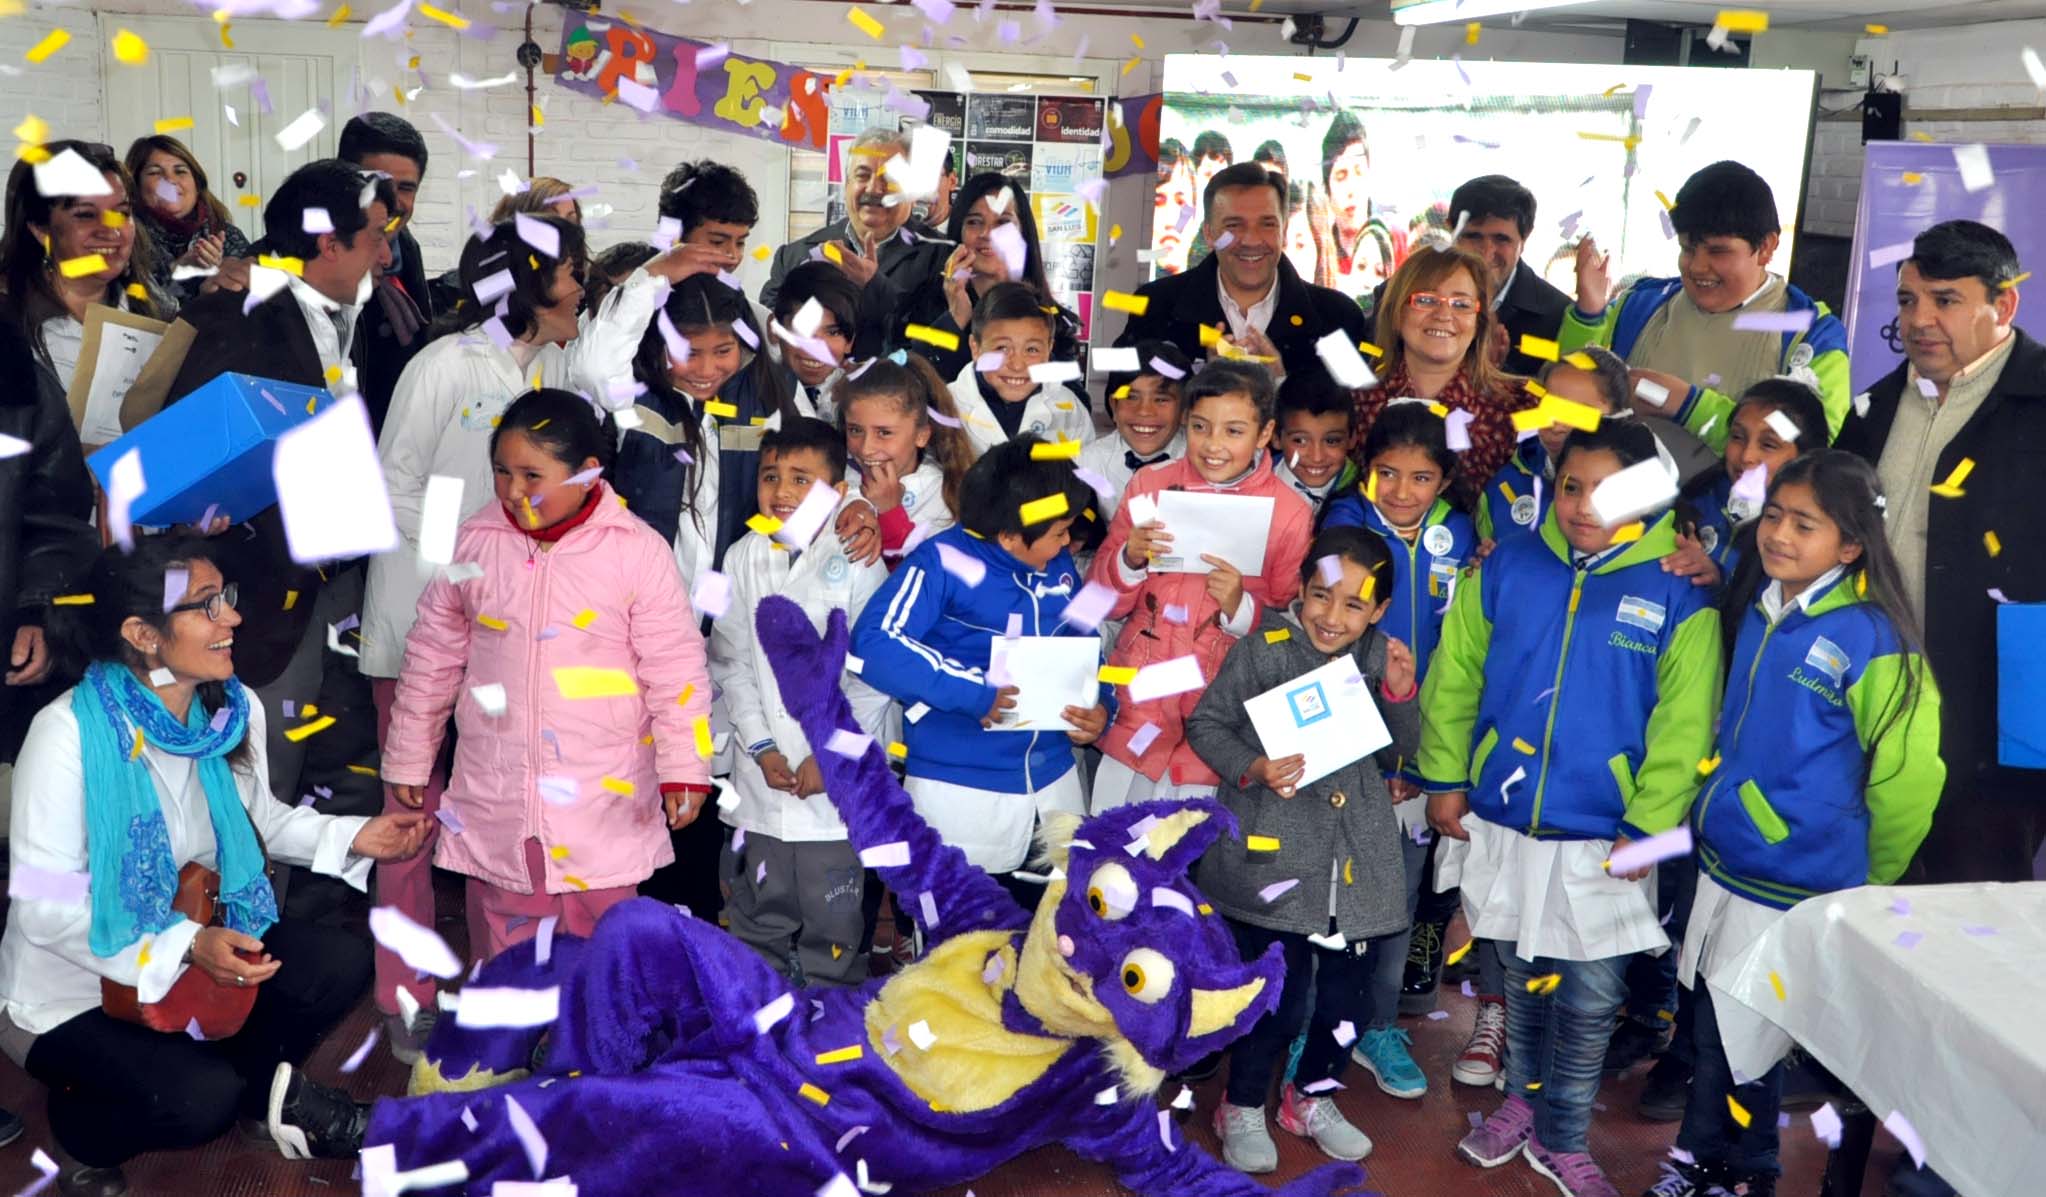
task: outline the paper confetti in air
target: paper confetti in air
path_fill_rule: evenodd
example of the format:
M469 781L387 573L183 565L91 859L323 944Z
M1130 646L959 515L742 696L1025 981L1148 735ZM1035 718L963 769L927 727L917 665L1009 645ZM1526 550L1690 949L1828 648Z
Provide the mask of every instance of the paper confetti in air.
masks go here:
M1315 342L1315 350L1331 376L1342 387L1354 389L1368 388L1376 384L1376 377L1346 333L1339 329L1330 332Z
M1827 1102L1810 1115L1813 1133L1830 1148L1838 1148L1844 1124L1831 1102Z
M1141 703L1202 688L1206 683L1197 658L1190 654L1144 666L1128 684L1131 700Z
M764 1034L788 1017L794 1009L795 997L793 992L783 994L753 1013L753 1020L757 1034Z
M1644 378L1637 381L1635 385L1635 395L1645 401L1659 408L1667 408L1671 395L1669 389L1661 384L1649 379Z
M1882 1125L1906 1150L1919 1168L1924 1168L1926 1156L1924 1142L1910 1121L1900 1109L1895 1109L1884 1119Z
M1690 854L1693 847L1693 834L1689 826L1680 826L1675 829L1632 842L1613 852L1607 863L1608 872L1615 875L1630 873L1653 865L1663 860L1681 858Z
M359 396L350 395L281 435L276 443L271 470L293 560L303 563L335 560L387 551L397 546L398 536L366 408Z
M1553 973L1531 978L1526 983L1527 992L1539 995L1553 994L1562 981L1560 973Z
M773 540L785 546L799 550L808 548L819 534L836 509L840 498L836 489L821 481L814 481L799 506L771 535Z
M637 681L624 669L588 666L560 666L551 670L553 679L561 696L566 699L574 700L637 696L640 692Z
M1116 592L1111 588L1098 582L1089 582L1082 589L1066 606L1061 618L1064 624L1085 631L1095 631L1113 608L1116 600Z
M559 987L533 989L468 985L461 991L455 1021L458 1026L470 1028L497 1028L512 1029L548 1025L557 1020L559 1011Z
M1732 326L1735 331L1778 333L1802 333L1809 330L1814 314L1812 308L1793 311L1770 312L1766 311L1743 312L1735 316Z
M411 969L445 979L451 979L461 974L461 963L442 938L431 930L418 924L393 906L379 906L370 911L369 922L373 939L396 955Z
M507 1121L521 1145L535 1177L543 1174L548 1156L548 1148L544 1138L531 1117L512 1095L506 1094L505 1099L505 1112ZM474 989L465 989L463 995L462 1012L467 1010Z
M1132 736L1128 745L1129 751L1140 756L1163 733L1156 723L1146 722Z
M863 849L858 853L863 866L870 868L895 867L900 868L909 866L910 860L910 852L908 844L902 841L895 841Z
M487 716L498 717L504 715L507 705L507 690L501 683L491 683L472 687L469 692L471 696Z
M854 759L861 757L872 747L873 741L871 737L840 728L835 730L826 744L827 750L839 755Z
M1070 514L1070 504L1066 495L1061 492L1023 503L1019 510L1020 519L1025 526L1054 521Z
M980 585L986 575L986 564L979 559L951 545L940 542L936 547L941 567L945 572L959 579L969 589Z
M89 902L90 872L69 872L45 870L17 862L12 867L8 881L8 894L10 898L21 898L80 904Z
M1609 528L1628 522L1667 506L1678 497L1677 483L1670 470L1658 459L1651 458L1627 467L1605 478L1594 489L1591 499L1592 512Z
M276 133L274 139L279 147L288 153L299 149L316 136L326 126L326 118L317 108L309 109Z
M1149 296L1109 290L1101 293L1101 306L1109 310L1123 312L1135 316L1143 316L1148 310Z
M1954 146L1953 155L1960 179L1965 190L1971 193L1978 192L1994 186L1995 176L1990 159L1989 147L1981 144Z
M1333 1029L1333 1035L1336 1041L1341 1047L1348 1048L1358 1037L1353 1023L1348 1020L1343 1020Z

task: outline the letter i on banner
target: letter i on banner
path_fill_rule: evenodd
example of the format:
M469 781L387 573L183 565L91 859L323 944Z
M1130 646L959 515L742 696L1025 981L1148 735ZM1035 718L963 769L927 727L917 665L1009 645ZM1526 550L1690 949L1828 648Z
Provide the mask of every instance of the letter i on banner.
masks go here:
M692 118L701 114L701 102L697 93L698 74L696 56L702 46L686 41L678 41L671 50L677 69L668 89L662 98L663 106L670 111Z

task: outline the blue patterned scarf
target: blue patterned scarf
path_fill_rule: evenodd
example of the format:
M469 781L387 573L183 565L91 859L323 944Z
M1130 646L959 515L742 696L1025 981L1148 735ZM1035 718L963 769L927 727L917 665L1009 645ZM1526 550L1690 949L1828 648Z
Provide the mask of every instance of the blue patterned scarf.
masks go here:
M182 726L128 668L114 662L96 662L73 692L72 707L80 725L92 907L90 946L96 956L114 957L146 934L160 933L181 918L171 907L178 887L179 864L173 857L159 792L137 751L136 734L163 751L194 760L206 797L216 844L216 870L221 876L220 921L234 930L258 937L277 920L276 900L265 871L263 852L225 757L248 733L248 698L238 681L227 682L228 706L210 717L195 700ZM118 884L97 883L118 877Z

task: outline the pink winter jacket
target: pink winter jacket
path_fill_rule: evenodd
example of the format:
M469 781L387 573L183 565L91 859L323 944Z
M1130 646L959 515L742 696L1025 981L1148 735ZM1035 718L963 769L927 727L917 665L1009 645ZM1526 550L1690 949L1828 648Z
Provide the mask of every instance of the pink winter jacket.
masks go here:
M695 747L695 720L710 714L711 698L705 646L669 545L606 490L587 519L547 550L516 528L496 501L466 520L459 530L454 562L480 566L482 575L451 583L445 569L426 588L407 641L382 764L390 784L425 784L451 708L459 731L453 773L440 807L456 819L440 829L434 863L515 893L532 893L522 843L536 837L545 850L547 893L635 885L674 857L659 794L660 782L709 785L708 764ZM552 671L566 667L624 670L639 686L639 695L577 699L565 698ZM474 692L491 684L503 687L503 713L489 715Z
M1207 482L1185 456L1142 468L1133 476L1090 569L1090 580L1113 588L1118 596L1110 617L1125 621L1110 658L1114 666L1139 668L1191 654L1199 661L1203 678L1212 681L1236 637L1221 626L1224 614L1206 591L1206 574L1153 573L1132 585L1120 569L1121 552L1131 533L1130 498L1173 489L1273 497L1274 511L1261 575L1244 579L1244 591L1262 607L1287 607L1300 591L1299 569L1311 543L1313 515L1304 499L1274 474L1269 455L1259 452L1257 465L1246 479L1227 489ZM1142 703L1132 701L1127 686L1117 686L1117 718L1100 743L1103 752L1155 781L1167 773L1180 785L1215 785L1219 779L1186 742L1183 725L1204 692L1195 690ZM1131 751L1129 742L1149 723L1159 732L1140 755ZM1165 618L1170 607L1185 607L1185 622ZM1253 610L1249 626L1257 627L1260 614Z

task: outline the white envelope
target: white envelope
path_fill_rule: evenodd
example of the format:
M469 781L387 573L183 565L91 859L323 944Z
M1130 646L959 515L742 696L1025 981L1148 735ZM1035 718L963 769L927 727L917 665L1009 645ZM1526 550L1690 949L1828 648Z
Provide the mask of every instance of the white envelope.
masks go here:
M1306 768L1298 784L1303 787L1390 744L1392 738L1352 657L1347 655L1246 701L1244 706L1268 758L1275 759L1303 753Z
M1062 714L1066 706L1093 707L1099 700L1100 640L1091 636L1015 637L991 637L990 672L998 676L1007 675L1001 684L1017 686L1016 706L990 729L998 731L1072 731Z
M1246 496L1223 493L1163 491L1156 494L1158 517L1173 538L1169 554L1156 557L1150 567L1155 572L1209 573L1213 567L1200 559L1203 554L1217 556L1237 568L1245 578L1261 576L1275 503L1271 496Z

